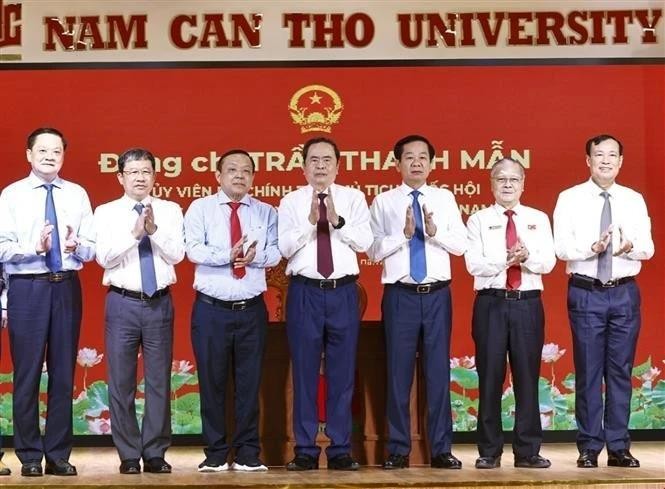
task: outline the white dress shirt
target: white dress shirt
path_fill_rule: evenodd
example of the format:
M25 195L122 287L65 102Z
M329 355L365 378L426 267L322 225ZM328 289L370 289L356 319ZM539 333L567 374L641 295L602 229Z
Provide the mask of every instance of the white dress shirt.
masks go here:
M232 246L230 224L231 208L228 204L232 200L222 190L214 195L204 197L193 201L185 215L185 232L187 256L196 266L194 282L194 289L212 297L227 301L236 301L250 299L261 294L267 289L265 268L277 265L282 258L277 245L277 213L273 207L247 195L242 198L238 213L243 235L247 236L247 246L256 241L256 254L253 261L245 267L245 276L240 279L233 276L230 255Z
M507 278L507 258L506 231L508 218L504 213L507 209L497 203L475 213L467 221L469 247L465 255L466 268L474 278L474 290L493 288L505 290ZM521 264L521 282L519 290L543 290L541 274L550 273L556 262L552 232L548 216L544 212L519 204L512 209L516 213L512 216L518 236L528 251L528 259Z
M410 260L409 241L404 234L405 219L407 208L412 205L413 198L410 194L414 189L403 183L401 186L378 195L374 200L371 207L371 226L374 239L368 254L373 261L383 261L382 284L399 282L415 283L410 274ZM437 229L435 236L429 237L425 231L425 247L427 275L422 283L429 283L451 279L451 273L449 253L458 256L463 254L467 247L466 229L463 223L459 209L452 193L445 189L423 185L418 190L421 194L418 199L420 206L425 206L432 216ZM425 215L422 210L423 221Z
M590 247L601 237L600 222L604 199L601 195L602 189L590 179L588 181L565 190L559 196L554 213L554 237L556 254L559 259L567 261L566 270L569 274L574 273L597 278L598 256ZM645 202L641 194L633 190L615 183L607 191L610 195L609 199L611 206L613 230L612 240L614 251L620 248L620 239L619 226L625 238L633 243L633 249L629 252L612 258L612 279L634 276L638 274L641 268L641 260L647 260L654 255L654 245L651 235L651 223Z
M278 247L283 256L289 260L286 269L286 275L300 275L314 279L325 279L317 270L317 226L310 223L309 218L312 200L313 186L307 185L284 196L281 201L278 210ZM334 269L330 279L336 279L349 275L359 275L359 269L356 252L365 252L372 243L372 238L369 220L369 211L364 195L359 190L334 184L331 185L333 202L338 215L344 218L346 224L340 229L333 229L330 224L330 235Z
M45 254L37 254L36 247L45 223L45 210L47 191L43 186L45 182L31 172L29 176L6 187L0 196L0 261L5 263L5 271L8 275L17 274L36 274L49 272L45 259ZM58 223L58 232L62 255L62 271L82 269L82 262L91 261L95 253L95 240L92 209L87 193L81 186L58 177L53 182L53 197ZM73 253L66 253L64 245L68 231L67 225L71 227L77 235L80 243Z
M139 215L133 207L138 203L124 194L121 198L99 206L95 211L94 220L97 233L97 261L104 269L103 284L114 286L137 292L142 291L139 251L140 240L134 238L132 231ZM182 210L178 204L148 196L141 204L151 204L157 229L149 238L153 253L157 286L158 291L176 282L174 265L182 260L185 252Z

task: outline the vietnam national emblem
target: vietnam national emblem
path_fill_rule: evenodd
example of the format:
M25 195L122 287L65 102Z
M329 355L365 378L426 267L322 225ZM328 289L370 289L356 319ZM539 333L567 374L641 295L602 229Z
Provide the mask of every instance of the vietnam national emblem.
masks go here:
M299 125L302 133L317 131L330 133L332 125L338 123L344 106L339 96L335 91L328 87L323 85L308 85L295 92L290 101L289 106L289 111L294 124Z

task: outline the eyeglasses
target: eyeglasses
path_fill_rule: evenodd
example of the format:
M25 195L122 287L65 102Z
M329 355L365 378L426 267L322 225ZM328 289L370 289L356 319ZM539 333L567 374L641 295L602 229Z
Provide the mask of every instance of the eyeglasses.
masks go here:
M523 180L520 178L507 178L501 177L500 178L496 178L492 179L494 180L501 185L509 184L513 186L521 182Z
M147 170L136 170L124 171L122 172L123 174L132 178L136 178L140 175L144 177L149 177L155 174L153 170L149 170L145 169Z

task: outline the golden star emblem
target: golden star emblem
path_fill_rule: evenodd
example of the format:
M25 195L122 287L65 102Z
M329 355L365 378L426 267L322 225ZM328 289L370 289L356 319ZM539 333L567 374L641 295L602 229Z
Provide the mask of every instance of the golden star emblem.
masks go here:
M319 96L317 92L313 92L315 93L313 95L309 97L312 104L320 104L321 96Z

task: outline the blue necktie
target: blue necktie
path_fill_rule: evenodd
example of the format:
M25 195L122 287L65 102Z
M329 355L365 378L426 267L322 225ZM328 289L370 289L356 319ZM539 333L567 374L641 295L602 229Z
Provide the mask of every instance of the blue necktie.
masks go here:
M53 227L51 234L51 249L46 252L46 265L51 272L58 272L62 270L62 260L57 218L53 196L53 188L54 184L43 184L43 186L47 192L45 208L45 218Z
M139 250L140 266L142 285L142 292L151 297L157 290L156 276L153 257L152 247L147 233L141 240L139 244ZM140 215L144 208L143 204L139 203L134 206L134 210Z
M423 219L421 209L418 201L419 191L415 190L411 192L413 199L413 212L415 223L415 232L409 243L410 255L410 275L414 281L420 283L425 279L427 272L425 250L425 243L423 225Z

